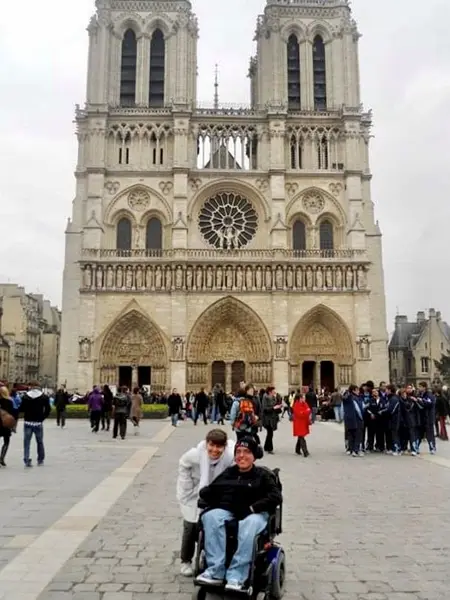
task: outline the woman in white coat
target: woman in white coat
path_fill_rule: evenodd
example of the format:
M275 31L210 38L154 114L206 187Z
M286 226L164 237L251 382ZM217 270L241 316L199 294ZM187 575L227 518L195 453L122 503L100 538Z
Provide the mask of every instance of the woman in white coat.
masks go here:
M213 429L207 434L206 439L184 454L180 459L177 483L177 499L179 503L183 519L183 533L180 556L181 560L181 574L188 577L193 575L192 563L197 537L197 526L199 515L198 504L199 490L208 485L226 469L234 463L234 452L235 442L228 439L227 433L220 429Z

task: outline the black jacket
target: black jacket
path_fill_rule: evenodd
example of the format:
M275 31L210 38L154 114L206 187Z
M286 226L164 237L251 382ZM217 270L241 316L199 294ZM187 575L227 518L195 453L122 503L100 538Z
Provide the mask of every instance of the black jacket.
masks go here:
M55 397L54 404L57 409L61 410L65 410L65 409L69 402L69 396L67 392L63 389L60 389L56 392Z
M24 422L37 423L42 423L49 415L51 411L51 408L48 396L38 389L33 389L23 396L20 408L20 413L23 413L24 417Z
M209 485L200 490L199 494L201 499L211 508L219 508L229 511L238 519L243 519L253 512L258 513L266 512L270 514L274 513L276 508L282 501L282 494L273 473L266 468L253 466L249 472L240 472L238 467L235 465L228 468Z
M318 401L316 393L312 390L311 390L306 393L305 398L306 401L310 408L317 408L318 406Z
M168 398L167 402L169 411L169 415L173 415L178 414L181 412L183 406L181 396L178 394L171 394Z

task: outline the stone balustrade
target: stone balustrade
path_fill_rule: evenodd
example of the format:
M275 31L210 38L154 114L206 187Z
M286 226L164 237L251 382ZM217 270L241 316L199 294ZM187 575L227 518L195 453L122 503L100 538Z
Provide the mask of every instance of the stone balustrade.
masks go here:
M241 259L238 264L230 262L219 264L191 264L163 261L148 261L142 264L119 263L83 262L81 291L86 292L128 292L137 293L162 292L167 293L179 291L195 293L202 292L318 292L367 292L367 275L368 265L363 263L315 264L295 264L295 261L269 264L248 264Z

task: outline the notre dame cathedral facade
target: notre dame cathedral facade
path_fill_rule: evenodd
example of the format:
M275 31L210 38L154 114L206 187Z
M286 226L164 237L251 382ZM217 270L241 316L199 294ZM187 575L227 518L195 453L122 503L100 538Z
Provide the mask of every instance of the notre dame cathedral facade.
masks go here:
M79 150L76 171L76 195L66 233L60 375L69 388L84 391L94 384L151 385L153 390L210 388L216 381L232 391L242 379L261 387L273 382L282 393L303 383L332 388L388 376L387 340L381 236L370 195L369 143L371 135L371 116L361 105L358 60L358 30L346 0L268 0L256 25L256 55L250 59L250 106L200 108L196 93L198 25L189 0L97 0L97 9L88 26L89 42L87 96L85 105L75 110Z

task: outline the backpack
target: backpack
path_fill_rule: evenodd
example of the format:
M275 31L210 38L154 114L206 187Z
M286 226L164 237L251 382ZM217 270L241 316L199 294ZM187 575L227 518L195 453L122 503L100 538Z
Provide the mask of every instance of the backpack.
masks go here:
M256 419L254 405L253 401L249 399L240 399L239 404L239 408L237 417L234 424L234 429L243 429L250 428L255 425Z

